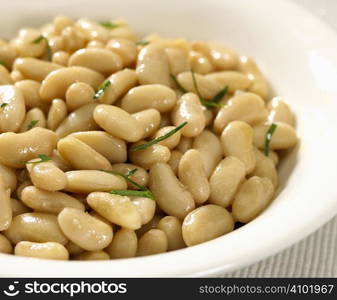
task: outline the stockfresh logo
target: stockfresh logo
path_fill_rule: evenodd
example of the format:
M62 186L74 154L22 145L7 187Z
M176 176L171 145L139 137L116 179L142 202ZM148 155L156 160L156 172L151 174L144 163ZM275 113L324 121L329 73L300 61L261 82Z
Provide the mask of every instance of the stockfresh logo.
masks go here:
M6 288L8 289L3 290L3 293L7 296L12 297L17 296L20 292L17 285L19 284L19 281L15 281Z

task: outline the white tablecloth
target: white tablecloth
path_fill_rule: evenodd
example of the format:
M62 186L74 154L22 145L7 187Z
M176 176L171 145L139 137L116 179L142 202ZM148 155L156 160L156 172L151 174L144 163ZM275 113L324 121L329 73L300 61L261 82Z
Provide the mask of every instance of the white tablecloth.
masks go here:
M337 277L337 216L335 218L316 232L295 245L274 256L248 267L232 273L224 274L220 277ZM337 31L337 0L292 0L296 3L306 8L333 27Z

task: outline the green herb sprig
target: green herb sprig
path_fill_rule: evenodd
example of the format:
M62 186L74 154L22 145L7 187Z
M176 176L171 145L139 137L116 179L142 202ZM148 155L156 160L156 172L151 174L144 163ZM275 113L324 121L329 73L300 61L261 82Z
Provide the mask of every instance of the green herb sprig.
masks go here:
M93 97L93 99L97 100L98 99L104 94L107 88L111 85L111 81L110 80L106 80L98 87L97 91Z
M104 27L109 29L113 29L119 27L119 25L111 22L112 21L103 21L98 23L100 24L100 25Z
M101 171L111 174L123 177L124 179L128 181L132 184L134 185L141 190L147 190L147 188L145 186L141 185L129 178L130 177L135 173L139 170L138 169L134 169L130 171L126 174L123 174L119 172L114 171L102 170Z
M34 120L30 121L30 122L27 127L27 131L31 129L37 125L39 121L40 120Z
M154 197L151 191L147 190L146 191L130 190L114 190L109 193L112 194L124 196L129 196L144 197L149 198L153 200L154 200Z
M269 147L272 137L274 133L277 128L277 124L274 123L273 122L266 133L264 145L264 154L267 156L269 156Z
M171 74L170 75L171 79L174 81L180 91L184 93L188 93L188 91L180 84L175 75Z
M2 60L0 60L0 65L1 65L5 66L5 62Z
M3 108L9 104L7 103L5 103L5 102L1 104L0 107Z
M137 44L135 45L140 46L145 46L149 44L150 42L145 40L141 40L135 43Z
M50 62L52 59L52 54L53 56L52 50L50 46L48 38L44 37L46 36L41 35L40 36L36 38L36 39L32 41L33 44L37 44L43 41L45 41L47 46L47 57Z
M185 122L181 124L174 129L170 131L166 134L157 138L153 139L148 142L131 148L130 151L133 152L146 149L147 148L151 146L168 138L180 130L185 126L187 125L187 122Z
M35 164L44 162L52 160L51 159L51 158L44 154L40 154L36 155L39 156L37 157L41 159L38 161L32 161L22 162L25 164Z

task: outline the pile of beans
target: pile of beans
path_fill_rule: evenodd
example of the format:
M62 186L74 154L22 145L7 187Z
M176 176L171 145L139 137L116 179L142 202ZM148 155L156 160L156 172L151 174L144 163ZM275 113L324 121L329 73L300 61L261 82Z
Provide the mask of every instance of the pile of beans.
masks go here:
M293 114L281 97L270 97L266 80L253 60L217 43L163 38L154 34L139 39L123 20L101 23L82 18L76 21L60 15L50 23L39 29L24 28L10 41L0 40L0 252L22 256L53 259L97 260L123 258L161 253L199 244L231 232L239 224L250 222L266 209L272 200L278 185L277 165L280 151L293 147L297 142Z

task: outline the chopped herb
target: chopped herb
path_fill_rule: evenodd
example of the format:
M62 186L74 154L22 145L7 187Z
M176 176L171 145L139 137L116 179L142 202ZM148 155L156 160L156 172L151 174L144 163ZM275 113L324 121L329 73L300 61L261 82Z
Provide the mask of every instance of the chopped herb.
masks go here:
M130 171L126 174L126 175L119 172L112 171L102 170L101 171L115 175L123 177L126 180L130 182L130 183L134 185L141 190L143 190L144 191L148 189L145 186L141 185L129 178L131 176L139 169L134 169Z
M166 134L157 138L153 139L148 142L137 146L130 149L131 152L142 150L151 146L155 144L168 138L174 134L178 131L182 129L183 127L187 125L187 122L184 122L174 129L170 131Z
M154 200L154 198L153 193L149 190L144 191L130 190L114 190L109 193L112 194L124 196L131 196L144 197L149 198L153 200Z
M94 100L95 98L95 100L100 98L104 93L107 88L111 85L111 81L109 80L105 80L98 88L98 89L93 98Z
M0 107L2 108L8 105L8 103L5 103L5 102L1 104Z
M52 50L50 46L48 38L44 37L46 36L41 35L31 42L34 44L37 44L43 41L45 41L47 46L47 56L49 61L53 60L52 59Z
M27 131L31 129L36 126L39 121L40 120L34 120L30 121L30 122L27 127Z
M203 105L210 108L219 107L219 104L216 102L208 101L202 98L199 90L195 76L195 74L193 70L191 70L191 73L194 87L201 103Z
M264 154L267 156L269 156L269 145L271 141L273 135L277 127L277 124L272 123L267 132L265 137L264 150Z
M111 22L109 21L103 21L98 23L100 24L100 25L109 29L113 29L119 27L119 25Z
M149 44L150 42L145 40L141 40L141 41L136 42L136 45L141 46L145 46Z
M210 102L217 103L227 94L228 90L228 86L226 86L221 90L210 100L208 101Z
M5 66L5 62L2 60L0 60L0 65L1 65Z
M171 74L170 75L170 76L177 86L180 91L181 89L181 92L186 93L188 93L188 91L180 84L175 75Z
M40 160L38 161L34 161L22 162L25 164L34 164L44 162L49 161L52 159L47 156L48 155L42 154L38 154L38 158L40 158Z

